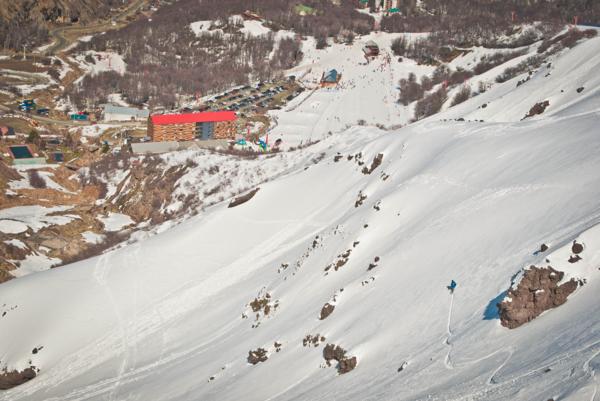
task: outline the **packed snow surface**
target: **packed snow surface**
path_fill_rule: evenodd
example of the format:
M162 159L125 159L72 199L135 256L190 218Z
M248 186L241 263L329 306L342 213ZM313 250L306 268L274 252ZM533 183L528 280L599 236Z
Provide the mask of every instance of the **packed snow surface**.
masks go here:
M25 231L28 227L35 231L50 225L63 225L68 223L78 217L73 215L55 214L72 208L69 206L46 207L34 205L32 206L19 206L0 210L0 231L7 233L13 232L13 233Z
M124 214L119 213L109 212L107 216L97 218L105 225L105 230L110 231L117 231L126 226L130 225L134 223L132 219L128 216Z
M351 95L335 98L346 89L317 91L296 109L279 112L279 126L292 136L308 140L306 127L333 131L317 145L300 150L315 157L263 184L251 200L231 209L225 201L162 233L90 259L1 284L0 305L18 306L0 320L0 357L7 369L23 369L32 364L41 370L34 380L0 394L2 400L532 400L594 400L598 391L597 371L600 366L600 317L597 312L600 292L600 172L599 97L600 39L592 39L561 55L551 76L529 80L527 90L515 89L518 77L442 114L399 129L381 130L372 126L352 126L358 118L393 126L397 118L392 88L376 97L367 83ZM544 263L546 256L559 268L587 281L563 305L512 331L500 326L495 304L502 300L512 278L526 265ZM334 367L326 367L322 352L325 343L337 344L359 359L355 370L339 376ZM479 121L455 121L479 113L480 102L487 98L507 105ZM556 96L547 115L519 121L532 105L550 95ZM579 266L563 262L574 238L586 244ZM269 293L270 313L254 311L248 303ZM268 360L251 366L247 361L248 352L259 348L267 350ZM327 338L319 347L303 347L302 339L308 334ZM335 310L325 320L318 320L324 303L335 304ZM308 113L310 102L324 102L326 112ZM377 66L370 64L349 75L357 80ZM369 174L362 173L380 153L383 162ZM580 96L558 94L576 89L577 84L586 86ZM352 96L363 93L370 98L352 106ZM340 101L351 109L338 109L341 121L332 120ZM548 255L536 253L542 243L551 244ZM452 296L446 288L452 279L459 283ZM566 79L566 66L571 62L573 75Z

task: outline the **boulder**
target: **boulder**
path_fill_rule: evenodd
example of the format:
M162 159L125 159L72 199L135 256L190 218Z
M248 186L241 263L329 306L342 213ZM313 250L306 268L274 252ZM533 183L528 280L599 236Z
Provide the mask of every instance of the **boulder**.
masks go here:
M324 320L325 319L334 311L335 307L336 306L328 303L326 303L322 308L320 314L320 320Z
M514 283L508 291L507 297L501 302L497 304L501 323L505 327L512 329L516 328L534 319L547 310L554 308L563 304L567 301L567 297L574 292L579 283L573 279L561 284L564 273L556 270L549 266L544 268L532 266L526 271L514 289Z
M579 243L578 243L575 241L573 241L572 249L572 253L576 255L581 254L579 253L583 252L584 248L583 244Z

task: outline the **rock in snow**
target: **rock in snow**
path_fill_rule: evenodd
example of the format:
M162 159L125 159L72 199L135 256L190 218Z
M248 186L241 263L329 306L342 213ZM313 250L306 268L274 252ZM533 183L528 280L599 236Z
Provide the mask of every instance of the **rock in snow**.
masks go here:
M540 268L535 266L532 266L525 271L523 276L515 288L511 288L508 292L507 299L498 304L500 319L503 326L513 329L518 327L532 320L548 309L554 308L563 304L567 301L567 297L576 290L578 283L573 279L561 284L564 274L563 272L557 271L551 267Z

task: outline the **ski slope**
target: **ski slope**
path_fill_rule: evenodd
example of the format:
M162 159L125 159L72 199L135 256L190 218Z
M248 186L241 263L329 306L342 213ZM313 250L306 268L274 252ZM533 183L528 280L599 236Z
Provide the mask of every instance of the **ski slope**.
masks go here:
M41 370L34 380L0 394L0 400L544 400L597 401L600 360L600 320L598 313L600 286L600 125L598 72L600 40L594 38L559 56L550 77L530 79L527 90L515 87L518 77L439 115L401 129L387 131L356 125L324 137L319 145L300 150L324 159L298 165L296 170L263 184L251 200L233 209L222 203L164 232L100 256L1 284L0 353L1 368L23 369L32 364ZM575 238L585 244L582 263L572 273L587 280L563 305L512 331L500 326L494 307L521 268L550 259L558 269L569 269L567 248ZM279 114L279 128L307 141L300 128L310 117L327 121L327 115L309 116L305 105L337 93L317 92L295 111ZM326 343L337 344L359 359L357 368L340 376L333 367L326 367L322 352ZM547 114L520 122L533 103L564 86L586 86L581 94L556 95ZM394 114L380 96L371 106L374 120ZM268 292L271 311L255 313L248 303ZM492 104L506 104L486 118L476 112L485 95ZM267 349L269 359L254 366L246 362L249 350ZM303 347L302 338L319 333L327 339L318 347ZM361 173L379 153L383 163L370 174ZM335 304L335 310L325 320L318 320L324 303ZM340 128L354 124L354 112L341 115ZM338 269L328 268L350 250L346 262ZM547 254L533 255L542 242L551 245ZM452 297L445 288L452 278L459 284ZM327 102L334 109L339 101L349 106L352 96ZM476 118L486 122L454 121L455 117ZM332 132L337 123L327 122Z
M397 87L399 79L407 77L409 73L414 73L419 77L431 73L435 68L431 66L418 65L412 60L406 59L400 64L391 52L391 41L399 35L378 32L356 38L352 45L333 43L325 49L316 50L314 37L303 42L304 61L298 66L288 71L287 75L295 75L309 89L301 96L295 99L283 110L269 112L278 121L272 132L275 137L280 138L288 145L295 146L302 142L318 140L334 133L339 133L354 125L360 124L390 128L406 124L413 116L413 105L405 106L397 102L399 91ZM319 88L320 77L331 69L335 69L342 75L338 86L329 88ZM375 41L382 51L379 57L367 63L362 48L369 39Z

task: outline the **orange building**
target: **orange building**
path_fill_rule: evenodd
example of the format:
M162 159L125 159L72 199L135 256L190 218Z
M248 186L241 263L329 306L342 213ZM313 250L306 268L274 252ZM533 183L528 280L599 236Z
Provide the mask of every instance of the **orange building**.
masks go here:
M229 111L219 111L217 112L205 112L174 114L152 115L149 120L148 129L148 135L154 142L167 141L191 141L197 139L207 140L210 139L234 139L237 131L236 121L237 119L235 112Z

